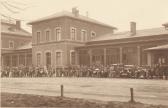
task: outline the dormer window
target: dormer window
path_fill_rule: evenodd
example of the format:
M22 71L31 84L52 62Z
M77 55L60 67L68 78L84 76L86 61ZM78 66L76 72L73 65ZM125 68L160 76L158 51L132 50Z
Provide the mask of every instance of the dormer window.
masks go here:
M9 48L14 48L14 41L9 41Z
M91 31L91 39L95 38L96 37L96 33L93 31Z

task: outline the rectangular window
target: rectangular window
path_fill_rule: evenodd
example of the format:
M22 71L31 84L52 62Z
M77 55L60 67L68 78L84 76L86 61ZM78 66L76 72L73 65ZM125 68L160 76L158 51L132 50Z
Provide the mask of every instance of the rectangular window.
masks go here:
M70 34L71 36L71 40L76 40L76 28L72 27L71 28Z
M62 53L60 52L56 52L56 65L62 65Z
M61 39L61 28L59 27L58 26L55 30L55 37L56 41L60 41Z
M50 31L48 29L46 32L46 40L47 42L50 41Z
M41 59L41 54L39 52L37 55L37 66L40 65Z
M70 63L71 65L75 65L75 59L76 61L75 57L76 57L75 51L70 51Z
M40 43L40 37L41 33L39 32L37 32L37 43Z
M93 30L91 33L91 39L95 38L96 36L96 34Z
M9 48L14 48L14 41L9 41Z
M87 41L87 34L86 30L82 30L81 33L81 41L83 42Z

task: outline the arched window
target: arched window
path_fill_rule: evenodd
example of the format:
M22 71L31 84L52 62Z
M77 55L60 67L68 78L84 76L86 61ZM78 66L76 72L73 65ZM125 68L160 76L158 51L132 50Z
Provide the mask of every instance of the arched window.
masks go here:
M60 41L61 39L61 27L56 27L55 32L55 39L56 41Z
M76 40L76 34L77 36L76 28L72 27L71 26L70 32L71 40Z
M87 34L86 30L81 30L81 40L82 42L86 42L87 40Z

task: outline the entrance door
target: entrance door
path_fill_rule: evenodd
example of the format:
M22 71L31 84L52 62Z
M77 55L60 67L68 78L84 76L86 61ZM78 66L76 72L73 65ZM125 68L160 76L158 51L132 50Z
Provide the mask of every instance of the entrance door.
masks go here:
M51 66L51 54L52 53L48 52L46 54L46 66Z

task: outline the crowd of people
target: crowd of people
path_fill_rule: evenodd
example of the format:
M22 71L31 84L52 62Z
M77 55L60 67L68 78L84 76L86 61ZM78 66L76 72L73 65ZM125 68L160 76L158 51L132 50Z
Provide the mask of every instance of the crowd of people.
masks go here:
M101 65L83 66L72 66L61 68L54 68L50 66L46 66L42 67L39 66L35 67L31 66L27 67L22 65L17 67L4 67L1 72L1 77L88 77L107 78L127 78L146 79L168 79L168 66L166 65L161 65L157 64L157 65L151 67L147 66L143 66L127 65L116 64L112 64L112 65L105 66Z

